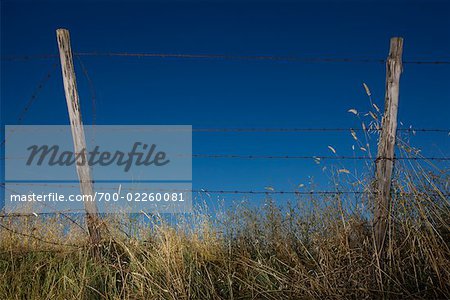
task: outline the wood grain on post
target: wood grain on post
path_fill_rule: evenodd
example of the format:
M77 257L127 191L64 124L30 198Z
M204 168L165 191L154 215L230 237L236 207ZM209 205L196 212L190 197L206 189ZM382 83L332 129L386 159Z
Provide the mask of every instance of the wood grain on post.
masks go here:
M80 109L79 100L72 54L71 48L69 31L65 29L58 29L56 32L61 64L65 95L70 119L75 155L82 154L79 159L84 160L84 163L76 164L76 168L80 184L80 190L83 195L90 195L94 197L93 187L90 167L87 162L86 147L85 137ZM98 211L95 201L85 201L84 206L86 213L86 219L91 241L95 246L99 243L101 238L100 233Z
M403 39L398 37L393 37L390 41L390 49L386 64L386 82L385 105L384 113L382 121L382 128L378 147L378 151L376 165L375 197L374 227L375 241L378 253L381 254L383 250L387 232L391 201L390 195L391 183L391 178L393 171L394 152L395 148L397 125L397 119L399 96L399 86L400 76L402 72L402 61Z

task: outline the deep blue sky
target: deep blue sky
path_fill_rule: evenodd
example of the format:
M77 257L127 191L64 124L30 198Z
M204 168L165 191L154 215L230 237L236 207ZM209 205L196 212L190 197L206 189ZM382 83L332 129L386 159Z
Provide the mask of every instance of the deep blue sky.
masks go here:
M305 57L358 58L384 59L388 53L389 37L404 36L404 60L450 60L450 2L388 2L366 1L273 3L239 2L173 2L164 4L137 2L82 2L68 1L37 3L1 1L1 57L57 53L55 30L60 27L70 29L73 51L78 52L141 52L243 55L271 55ZM96 124L191 124L194 128L217 127L359 127L359 123L347 110L351 108L366 112L370 107L361 83L368 83L378 107L383 107L385 79L385 65L380 63L322 63L140 58L82 57L96 90ZM316 164L311 160L259 160L195 159L193 165L194 188L260 190L270 185L277 190L291 190L301 183L307 184L310 176L324 189L329 189L326 172L321 172L324 166L331 167L335 162ZM295 155L333 155L326 147L331 144L340 155L351 155L352 138L349 133L243 134L196 133L193 138L193 153L213 153ZM401 81L399 117L405 127L450 128L450 65L405 65ZM1 124L17 124L19 115L41 79L51 69L55 60L1 61ZM59 65L24 118L23 124L69 124ZM448 156L450 143L447 134L419 134L411 140L416 145L424 147L423 154L429 156ZM80 66L76 64L82 111L85 123L91 123L93 118L90 92ZM353 170L356 164L344 160L340 166Z

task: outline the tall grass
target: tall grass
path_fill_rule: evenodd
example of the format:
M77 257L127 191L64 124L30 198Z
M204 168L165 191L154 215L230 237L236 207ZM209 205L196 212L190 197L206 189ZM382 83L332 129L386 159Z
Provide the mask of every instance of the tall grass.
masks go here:
M212 214L206 205L198 206L192 215L164 216L143 214L139 216L119 215L104 218L105 229L99 257L92 256L82 218L72 216L34 217L19 218L7 217L0 220L0 299L287 299L312 299L433 298L450 299L450 225L449 174L426 161L427 168L408 160L396 161L385 256L379 257L374 247L374 236L371 223L373 196L369 193L363 197L341 194L323 197L315 196L301 197L282 207L276 205L278 199L268 199L258 207L238 203L231 209L220 209ZM372 102L370 90L364 85L372 110L362 116L354 109L348 110L360 119L363 129L369 129L362 138L351 132L356 148L372 157L370 134L378 134L380 109ZM353 176L357 179L349 184L342 180L350 171L339 165L332 180L338 188L356 188L371 192L373 168L366 176ZM399 155L418 157L420 153L398 137ZM364 116L371 120L365 124ZM335 147L328 147L335 154Z
M342 196L302 199L287 207L278 207L275 201L268 200L260 207L247 208L244 204L212 218L204 206L194 213L169 222L164 217L144 215L136 219L118 216L105 219L109 232L105 234L100 258L93 258L90 253L86 235L80 227L64 217L30 218L4 218L0 235L0 299L259 299L362 298L450 298L450 273L449 229L450 205L446 196L448 179L441 174L433 185L416 183L411 179L408 185L397 185L393 193L393 203L387 240L386 258L382 261L376 254L370 216L370 204L366 210L348 208Z

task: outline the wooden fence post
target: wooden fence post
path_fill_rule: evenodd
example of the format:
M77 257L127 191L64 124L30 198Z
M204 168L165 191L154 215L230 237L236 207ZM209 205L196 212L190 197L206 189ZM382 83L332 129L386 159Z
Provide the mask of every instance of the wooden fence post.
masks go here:
M81 153L84 157L84 162L87 162L86 150L86 144L85 137L81 115L77 88L71 48L69 31L65 29L58 29L56 32L61 64L64 87L66 100L70 119L74 148L76 154ZM100 220L97 207L95 201L85 201L84 205L86 213L86 220L91 242L94 245L98 245L101 239L100 230ZM81 194L94 196L92 180L90 166L86 163L79 165L78 162L76 167L80 185Z
M382 126L378 148L376 164L375 199L374 224L374 230L376 247L376 251L381 255L383 250L387 231L391 200L390 196L391 180L393 169L394 151L396 139L399 92L399 82L402 69L402 61L403 39L399 37L393 37L390 41L390 49L386 64L386 81L385 104L384 114L382 120Z

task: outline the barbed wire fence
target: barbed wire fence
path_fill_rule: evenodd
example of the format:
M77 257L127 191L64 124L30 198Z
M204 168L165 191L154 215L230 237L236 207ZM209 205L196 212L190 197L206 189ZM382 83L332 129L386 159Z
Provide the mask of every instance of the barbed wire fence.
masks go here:
M84 57L112 57L135 58L173 59L196 60L218 60L241 61L267 61L289 63L362 63L385 64L387 59L371 58L340 58L318 57L304 57L259 55L255 56L241 55L210 54L154 53L106 52L97 52L75 52L74 55L80 65L83 75L87 81L92 103L93 125L96 121L96 96L94 84L82 59ZM383 128L281 128L261 128L232 127L228 128L193 128L192 132L200 134L229 133L243 133L247 134L260 133L270 134L283 133L305 133L312 132L316 133L363 132L380 132ZM286 160L290 159L297 160L370 160L374 162L384 157L374 158L370 156L342 156L306 155L302 156L296 155L265 155L241 154L194 153L191 158L200 159L234 159L257 160L263 159ZM324 191L276 190L233 190L211 189L193 189L188 192L201 194L262 195L321 195L328 196L351 195L364 195L372 193L371 191L348 191L328 190ZM21 125L29 109L36 101L40 93L53 74L59 63L54 62L50 70L40 81L19 115L17 123ZM1 61L7 62L41 60L54 60L60 56L56 54L40 54L38 55L26 55L2 56ZM440 133L450 135L450 128L398 128L397 132L405 132L414 134L418 132L429 133ZM44 243L62 246L80 247L72 244L62 244L24 233L0 224L1 228L12 233L37 240ZM407 60L402 62L403 64L420 65L438 65L445 66L450 65L450 59L442 59L436 60L428 59L426 60ZM411 161L449 161L450 157L432 157L418 156L416 157L395 157L394 160ZM79 188L79 185L73 184L58 185L45 183L12 183L2 182L0 187L5 189L7 185L23 185ZM44 214L1 214L0 218L33 217ZM83 227L69 216L70 212L60 214L85 231ZM8 137L4 136L1 145L3 148ZM15 157L5 157L0 158L4 161ZM439 196L449 197L450 194L441 194ZM414 196L418 193L409 193Z

